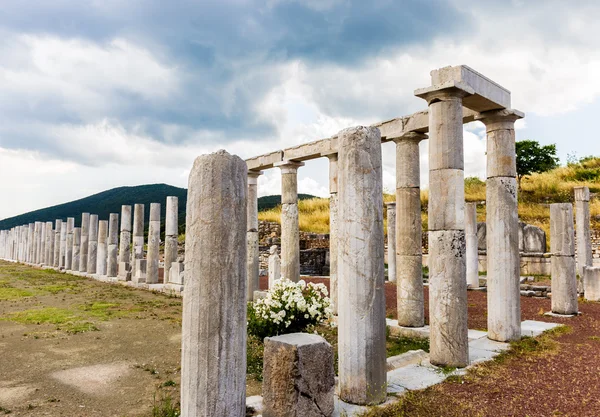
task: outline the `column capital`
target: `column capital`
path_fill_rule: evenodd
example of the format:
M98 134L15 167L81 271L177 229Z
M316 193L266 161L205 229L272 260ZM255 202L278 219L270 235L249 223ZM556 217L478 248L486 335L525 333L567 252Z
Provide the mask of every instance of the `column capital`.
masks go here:
M414 92L415 96L422 98L427 101L429 106L432 102L439 101L443 101L459 99L475 94L475 90L463 82L451 80L446 82L415 90Z
M274 167L277 167L281 169L282 174L292 173L296 173L298 168L303 166L306 165L302 162L290 160L285 160L280 162L274 163Z
M260 170L261 171L253 170L248 170L248 177L251 178L258 178L259 176L264 174L264 171Z
M409 141L418 143L424 140L428 139L428 135L424 133L411 131L406 133L399 137L396 137L390 140L397 144L400 142L405 142Z
M525 116L523 112L513 109L503 109L499 110L494 110L482 112L475 116L475 120L481 121L485 124L487 132L503 129L514 129L514 123Z

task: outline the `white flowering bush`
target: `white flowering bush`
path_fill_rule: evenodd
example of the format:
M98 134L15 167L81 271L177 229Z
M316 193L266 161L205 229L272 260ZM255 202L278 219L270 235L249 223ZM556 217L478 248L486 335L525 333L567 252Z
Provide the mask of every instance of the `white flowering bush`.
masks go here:
M276 280L273 288L269 290L266 297L253 302L248 302L248 332L260 338L268 337L286 333L303 332L306 328L328 320L332 317L331 301L328 297L327 288L322 284L305 283L302 279L296 283L286 279Z

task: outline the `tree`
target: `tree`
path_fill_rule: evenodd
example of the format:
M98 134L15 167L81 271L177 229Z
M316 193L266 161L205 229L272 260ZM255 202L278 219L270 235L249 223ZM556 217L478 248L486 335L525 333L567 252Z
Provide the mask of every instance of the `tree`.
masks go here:
M525 140L516 142L516 165L519 189L521 189L521 182L524 177L534 173L538 173L545 172L558 167L559 158L556 155L556 144L541 146L537 141L529 140Z

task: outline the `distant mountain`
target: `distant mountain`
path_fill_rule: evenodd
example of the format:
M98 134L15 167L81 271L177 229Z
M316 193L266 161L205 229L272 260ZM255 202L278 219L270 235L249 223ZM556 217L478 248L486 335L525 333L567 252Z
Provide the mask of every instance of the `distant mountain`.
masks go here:
M145 204L145 224L147 230L150 207L150 203L161 203L161 211L162 227L164 231L164 224L166 205L166 199L169 195L179 197L179 225L180 233L184 233L187 196L187 189L175 187L165 184L153 184L137 186L116 188L74 201L34 211L9 218L0 221L0 230L3 230L37 221L54 221L58 219L66 220L67 217L75 217L75 227L80 227L82 213L87 212L99 215L99 220L107 220L110 213L121 213L121 205ZM259 197L258 202L259 211L276 207L281 201L281 196L277 195ZM299 199L313 198L313 196L305 194L300 194Z

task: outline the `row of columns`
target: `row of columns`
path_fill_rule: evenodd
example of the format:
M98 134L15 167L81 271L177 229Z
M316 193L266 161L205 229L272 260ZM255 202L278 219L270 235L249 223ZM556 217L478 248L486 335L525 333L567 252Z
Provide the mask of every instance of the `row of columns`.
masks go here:
M124 280L132 280L132 265L144 266L141 274L134 270L138 278L137 282L159 283L159 260L161 217L161 205L153 202L150 208L150 217L148 241L147 268L143 262L144 248L144 204L136 204L134 214L134 230L133 253L131 253L131 230L132 225L131 206L127 205L122 206L119 231L119 213L111 213L108 220L99 221L97 214L83 213L81 219L81 227L75 227L75 218L70 217L65 221L57 219L54 224L50 222L37 222L0 231L0 258L63 269L69 271ZM177 261L178 217L178 197L167 197L164 265L165 264L164 282L169 283L169 271L173 263ZM183 284L178 280L175 284Z

